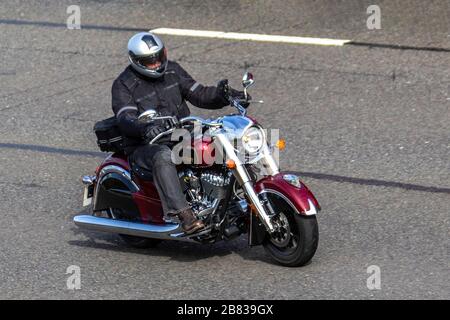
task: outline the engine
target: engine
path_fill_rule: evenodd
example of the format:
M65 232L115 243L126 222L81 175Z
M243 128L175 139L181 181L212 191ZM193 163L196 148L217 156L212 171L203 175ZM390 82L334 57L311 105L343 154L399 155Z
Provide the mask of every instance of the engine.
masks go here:
M189 201L194 212L198 218L205 219L215 211L220 201L226 197L226 190L230 183L232 174L231 172L225 172L216 170L200 171L195 173L191 169L187 169L179 173L180 181L185 193L187 194L187 200Z

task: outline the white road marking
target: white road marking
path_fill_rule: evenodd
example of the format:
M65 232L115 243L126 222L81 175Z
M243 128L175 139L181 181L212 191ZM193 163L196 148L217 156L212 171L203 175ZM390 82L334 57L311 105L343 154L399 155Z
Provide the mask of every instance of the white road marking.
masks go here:
M233 40L242 40L264 42L274 42L281 43L302 44L317 45L330 46L342 46L352 40L329 39L325 38L297 37L293 36L270 35L260 34L239 33L214 31L196 30L185 29L163 28L158 28L149 31L156 34L164 35L187 36L196 37L211 38Z

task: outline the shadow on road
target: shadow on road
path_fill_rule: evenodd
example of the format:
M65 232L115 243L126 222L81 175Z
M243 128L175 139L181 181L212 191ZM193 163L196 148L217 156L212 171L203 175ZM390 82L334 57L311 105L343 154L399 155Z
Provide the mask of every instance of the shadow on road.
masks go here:
M192 262L215 257L223 257L234 253L240 256L245 260L255 261L272 264L275 263L264 254L261 254L262 247L257 247L249 248L246 235L230 241L223 241L212 244L202 244L198 243L173 240L162 241L157 247L145 249L138 249L131 247L121 240L118 235L92 231L82 229L74 226L70 229L77 239L68 241L68 245L97 250L105 250L114 252L131 253L149 256L166 257L178 262ZM84 236L85 239L81 240L79 235ZM81 214L85 212L80 212L76 214Z
M113 252L132 253L148 256L165 257L178 262L191 262L218 257L224 257L234 253L239 255L245 260L255 261L272 264L274 263L258 249L263 247L249 248L247 242L247 238L243 236L227 242L224 241L213 244L205 244L185 242L173 240L162 241L156 248L138 249L129 246L122 241L117 235L111 234L105 234L86 231L74 227L70 230L76 235L82 234L88 239L82 240L74 240L68 241L68 245L98 250L105 250Z
M104 158L106 155L106 153L102 152L91 151L75 150L63 148L59 148L46 146L36 145L25 144L7 143L0 143L0 148L23 150L40 152L58 154L66 155L85 156Z

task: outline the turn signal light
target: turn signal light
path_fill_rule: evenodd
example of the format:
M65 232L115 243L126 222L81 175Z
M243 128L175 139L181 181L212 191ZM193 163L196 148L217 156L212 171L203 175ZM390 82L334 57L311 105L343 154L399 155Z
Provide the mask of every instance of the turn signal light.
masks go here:
M226 162L226 167L229 169L234 169L236 168L236 164L234 160L230 159L229 158Z
M286 143L284 139L280 139L275 143L275 147L279 149L280 150L281 150L285 149L286 145Z

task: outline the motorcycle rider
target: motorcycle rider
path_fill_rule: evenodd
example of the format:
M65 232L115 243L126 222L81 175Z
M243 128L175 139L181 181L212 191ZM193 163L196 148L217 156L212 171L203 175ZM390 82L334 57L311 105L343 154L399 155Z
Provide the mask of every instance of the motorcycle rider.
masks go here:
M178 216L185 233L190 234L204 227L203 222L196 218L185 198L180 185L175 165L171 159L171 149L166 144L152 144L148 143L159 134L167 130L163 121L156 121L146 124L142 124L137 121L139 114L149 109L153 109L162 115L176 116L180 118L188 116L190 112L185 100L200 108L213 109L221 108L229 104L228 95L236 96L240 98L244 98L244 93L230 88L226 79L219 81L217 86L205 86L197 82L177 63L167 59L167 50L160 38L150 32L142 32L131 37L128 43L128 53L130 65L124 70L114 82L112 88L112 108L118 120L119 127L123 134L127 145L124 152L128 155L133 172L143 178L152 178L156 187L162 203L163 211L166 216Z

